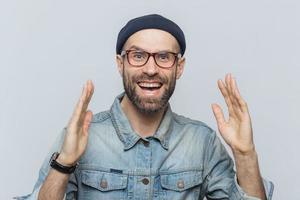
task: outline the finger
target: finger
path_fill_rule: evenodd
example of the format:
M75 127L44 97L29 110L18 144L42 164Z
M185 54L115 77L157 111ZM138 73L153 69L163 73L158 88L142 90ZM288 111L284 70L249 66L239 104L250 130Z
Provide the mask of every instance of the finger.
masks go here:
M228 91L225 85L222 80L218 80L218 85L219 89L221 92L224 98L226 104L228 108L229 116L230 116L234 117L235 115L235 114L231 100L229 96Z
M72 116L70 120L70 124L74 122L77 122L80 116L80 115L84 101L84 100L86 97L87 94L86 83L83 87L81 95L74 109Z
M226 123L225 119L224 114L221 108L218 104L212 104L212 109L217 122L217 124L219 129Z
M83 113L86 112L86 111L91 99L94 92L94 86L91 80L88 80L86 85L87 87L87 94L85 99L84 100L82 110Z
M232 74L228 74L226 77L226 83L228 87L228 91L230 98L232 102L235 106L238 106L238 104L235 98L234 97L233 81L233 77Z
M226 87L227 87L229 91L231 91L230 86L230 74L229 73L225 75L225 81Z
M234 95L239 105L241 110L243 113L248 112L248 108L247 104L242 97L238 88L237 83L235 79L233 79L232 83L233 81L232 86L234 91Z
M79 123L82 119L86 110L93 91L93 87L91 88L90 84L91 84L88 80L87 83L84 85L82 93L80 97L80 98L77 103L70 121L70 125L71 123L75 124Z
M87 136L88 134L88 130L90 126L91 120L92 122L92 117L93 115L91 111L87 111L84 118L83 127L83 136Z
M232 89L231 80L232 76L229 72L229 74L226 74L225 79L226 89L227 87L228 93L230 98L232 98Z
M240 92L238 87L237 84L236 78L233 77L233 81L232 84L233 90L236 95L236 92L239 96L240 94Z
M80 127L83 124L86 112L91 99L94 91L94 87L92 81L90 80L88 80L86 85L87 93L87 94L85 98L79 115L78 124Z
M230 82L232 89L232 93L235 98L237 97L237 92L238 90L236 80L233 76L230 81Z
M228 83L230 89L229 90L229 94L231 101L232 102L234 111L238 117L241 117L242 113L242 111L239 104L235 94L234 83L234 79L232 75L230 74L229 74L227 79L227 83Z

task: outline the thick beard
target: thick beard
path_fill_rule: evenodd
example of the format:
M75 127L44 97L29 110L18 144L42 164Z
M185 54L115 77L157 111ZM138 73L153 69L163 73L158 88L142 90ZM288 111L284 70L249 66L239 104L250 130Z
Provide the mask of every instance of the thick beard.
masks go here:
M175 89L176 81L176 77L173 75L169 81L165 78L163 78L159 76L150 77L146 75L140 75L133 77L130 81L128 75L125 74L124 67L123 69L123 84L125 92L127 96L132 103L138 110L140 112L149 115L154 114L164 109L165 109L166 106ZM142 80L158 80L162 82L164 84L168 84L168 86L163 93L163 94L160 99L150 98L141 98L136 92L136 87L135 83Z

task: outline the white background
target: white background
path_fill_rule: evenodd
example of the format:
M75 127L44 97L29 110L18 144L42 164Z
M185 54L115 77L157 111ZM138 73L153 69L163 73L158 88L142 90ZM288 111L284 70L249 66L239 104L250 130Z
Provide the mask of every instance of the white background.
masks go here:
M249 105L253 122L256 147L259 156L261 172L265 178L272 180L275 185L274 200L299 199L300 160L298 154L299 148L300 74L300 2L291 0L253 0L249 1L237 0L161 1L121 0L117 1L37 0L0 0L0 7L0 174L0 199L9 199L14 196L30 193L37 178L39 168L56 136L67 123L86 79L92 79L95 84L95 93L90 106L95 113L109 108L115 96L122 91L121 79L117 71L115 60L115 46L117 35L122 26L131 18L152 13L159 13L171 19L180 25L184 31L187 39L186 66L183 77L178 81L176 90L171 102L175 112L203 121L216 129L216 124L210 106L214 101L225 105L216 85L216 81L228 72L232 72L237 79L242 93Z

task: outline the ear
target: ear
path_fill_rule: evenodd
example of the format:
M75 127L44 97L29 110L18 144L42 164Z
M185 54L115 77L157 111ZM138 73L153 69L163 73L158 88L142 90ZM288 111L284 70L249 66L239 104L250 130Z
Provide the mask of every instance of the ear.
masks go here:
M178 61L177 65L176 78L177 79L179 79L181 76L183 72L185 64L185 57L181 57Z
M122 77L123 73L123 63L124 61L122 56L118 54L116 56L116 61L118 68L119 73Z

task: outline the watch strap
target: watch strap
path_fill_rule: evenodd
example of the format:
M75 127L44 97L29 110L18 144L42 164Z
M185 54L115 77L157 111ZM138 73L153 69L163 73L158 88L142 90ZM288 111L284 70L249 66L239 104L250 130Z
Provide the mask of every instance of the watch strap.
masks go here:
M50 161L50 166L54 169L62 173L66 174L70 174L74 172L77 166L77 164L73 166L65 166L57 162L56 160L59 155L59 154L60 153L56 152L54 153L53 153L51 158Z

